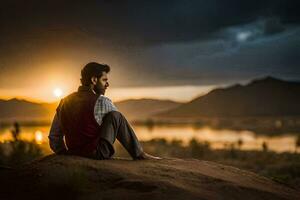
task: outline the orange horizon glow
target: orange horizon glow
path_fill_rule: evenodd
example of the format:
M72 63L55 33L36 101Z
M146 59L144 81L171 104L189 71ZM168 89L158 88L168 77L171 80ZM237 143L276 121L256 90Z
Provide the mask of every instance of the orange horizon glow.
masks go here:
M173 86L151 87L137 87L115 88L108 88L108 89L105 95L111 99L115 102L130 99L141 99L146 98L166 100L171 100L181 102L186 102L191 100L197 97L205 94L215 88L216 86L212 85L208 86L188 86ZM16 98L38 103L53 103L58 101L73 92L77 90L77 87L70 88L62 86L53 87L29 89L0 90L0 94L8 94L6 95L1 95L0 99L8 100L11 99ZM58 89L60 90L58 96L54 94L54 91Z

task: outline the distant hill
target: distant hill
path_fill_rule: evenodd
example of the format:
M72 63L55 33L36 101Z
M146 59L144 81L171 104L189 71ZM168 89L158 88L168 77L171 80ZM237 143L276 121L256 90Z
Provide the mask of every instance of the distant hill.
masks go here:
M173 109L182 104L180 103L168 100L147 99L129 99L131 100L126 100L114 103L120 111L130 120L142 120L146 119L151 116L158 113L167 111L168 110Z
M30 121L39 120L37 121L47 120L51 120L54 114L57 103L36 103L20 99L19 99L13 98L15 99L5 100L0 100L0 120L7 121L15 120Z
M292 82L281 80L271 77L266 77L264 78L255 80L246 85L235 85L225 88L216 89L203 96L199 97L172 110L156 115L156 117L163 118L167 117L182 118L213 117L234 117L279 116L293 116L300 115L300 82Z
M11 121L15 120L26 121L50 121L53 117L58 103L36 103L14 98L10 100L0 100L0 121ZM176 102L165 100L143 99L139 99L137 100L126 100L115 103L119 110L130 120L142 119L146 119L148 116L174 108L181 104Z
M182 103L166 100L144 99L134 99L117 102L115 104L118 108L130 121L135 120L144 120L150 118L182 118L189 119L205 117L235 117L280 116L300 116L300 82L294 82L286 81L270 77L255 80L245 85L241 85L237 84L226 88L215 89L203 96L198 97L187 103ZM15 99L9 100L0 100L0 121L15 120L51 120L54 114L57 103L50 104L44 103L35 103L24 100Z

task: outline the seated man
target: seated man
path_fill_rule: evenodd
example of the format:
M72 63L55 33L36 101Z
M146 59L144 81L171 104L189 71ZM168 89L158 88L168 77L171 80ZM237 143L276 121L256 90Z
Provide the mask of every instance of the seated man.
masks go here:
M51 149L57 154L66 154L77 155L101 160L111 158L114 152L113 144L117 138L124 147L135 160L148 159L160 159L144 152L132 128L123 115L119 112L110 99L104 96L106 90L109 85L108 80L108 73L111 68L107 65L93 62L88 64L81 70L81 81L82 85L78 88L78 91L73 93L62 99L56 111L49 134L49 140Z

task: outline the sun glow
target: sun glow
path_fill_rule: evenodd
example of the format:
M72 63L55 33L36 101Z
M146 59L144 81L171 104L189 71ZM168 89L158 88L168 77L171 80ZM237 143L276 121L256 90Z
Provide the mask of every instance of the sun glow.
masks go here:
M42 144L43 140L43 136L42 132L38 130L38 131L35 132L35 140L37 144Z
M60 88L55 88L53 91L53 95L58 98L61 97L63 92L62 91Z

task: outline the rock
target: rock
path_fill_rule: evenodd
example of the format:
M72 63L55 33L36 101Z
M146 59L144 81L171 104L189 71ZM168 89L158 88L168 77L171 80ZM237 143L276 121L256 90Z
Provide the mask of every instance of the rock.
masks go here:
M135 161L122 159L102 160L102 161L73 156L63 156L51 155L26 165L20 169L0 171L1 181L0 199L85 199L115 199L119 200L132 199L185 199L241 199L246 200L273 199L300 199L300 192L292 189L251 172L245 171L240 169L211 162L192 159L172 159Z

